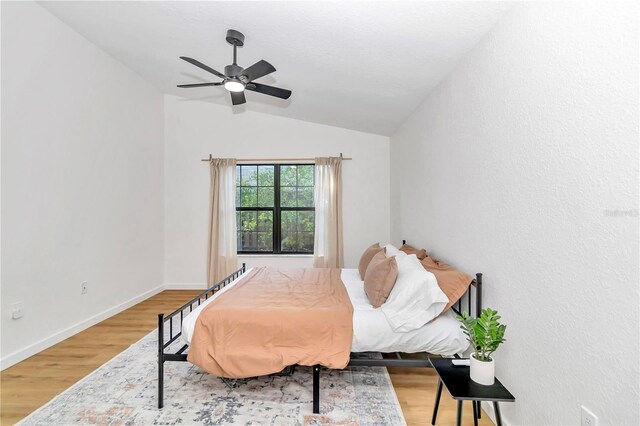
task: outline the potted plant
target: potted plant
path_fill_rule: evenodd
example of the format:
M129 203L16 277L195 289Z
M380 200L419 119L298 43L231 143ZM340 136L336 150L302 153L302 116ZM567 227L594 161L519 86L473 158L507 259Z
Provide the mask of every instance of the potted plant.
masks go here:
M504 336L506 325L501 324L497 321L501 318L497 311L487 308L482 310L479 318L470 317L466 311L456 318L462 323L461 328L467 336L467 339L473 348L473 352L470 357L470 376L472 380L480 384L487 385L492 385L495 380L495 366L494 361L491 356L497 349L501 343L505 341Z

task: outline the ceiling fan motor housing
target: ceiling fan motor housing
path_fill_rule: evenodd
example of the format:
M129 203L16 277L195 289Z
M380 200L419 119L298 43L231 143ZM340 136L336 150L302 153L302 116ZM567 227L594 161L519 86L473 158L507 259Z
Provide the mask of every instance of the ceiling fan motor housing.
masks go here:
M224 74L229 77L239 76L240 74L244 69L236 64L231 64L224 67Z

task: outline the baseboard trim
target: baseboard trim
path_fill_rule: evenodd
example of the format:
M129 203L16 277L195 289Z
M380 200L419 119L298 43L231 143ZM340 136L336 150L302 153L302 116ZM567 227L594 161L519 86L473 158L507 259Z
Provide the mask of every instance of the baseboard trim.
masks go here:
M494 412L493 404L489 402L485 401L481 402L481 408L493 423L495 426L496 422L495 411ZM508 426L508 424L505 420L503 415L502 418L502 422L503 426ZM501 411L502 414L502 408L500 411Z
M205 283L165 283L164 288L166 290L204 290L208 288L208 285Z
M38 353L90 327L114 315L119 313L152 296L159 293L165 289L164 284L157 287L132 298L114 307L108 309L89 318L60 331L51 336L36 342L24 348L14 352L0 359L0 371L5 369Z

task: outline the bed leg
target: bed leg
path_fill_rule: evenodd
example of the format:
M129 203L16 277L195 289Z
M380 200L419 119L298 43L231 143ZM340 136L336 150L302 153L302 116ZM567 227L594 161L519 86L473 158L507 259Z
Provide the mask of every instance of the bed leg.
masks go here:
M164 347L164 332L163 327L164 323L163 319L164 315L159 313L158 318L158 407L159 409L163 408L163 400L164 358L163 353Z
M320 365L314 365L313 368L313 414L319 414L319 383L320 377L319 379Z

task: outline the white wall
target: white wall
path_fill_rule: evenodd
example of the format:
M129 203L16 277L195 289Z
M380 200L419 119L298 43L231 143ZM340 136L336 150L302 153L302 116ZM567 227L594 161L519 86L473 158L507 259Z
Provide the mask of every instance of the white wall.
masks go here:
M165 96L165 186L166 190L165 209L165 282L172 287L205 285L206 279L206 253L210 181L208 164L199 160L210 153L219 157L252 158L336 156L340 153L355 158L343 164L345 265L355 267L363 250L372 242L389 240L389 138L381 136L247 111L234 113L230 106L215 105L205 102ZM250 257L240 257L240 262L245 261L249 267L262 265L298 267L312 267L312 257Z
M157 291L162 284L163 241L163 98L148 83L90 43L35 3L2 2L2 290L2 368L6 367L76 332ZM24 302L24 317L18 320L11 320L11 303ZM80 295L81 281L88 281L88 294Z
M519 4L504 17L392 137L392 238L405 238L466 271L485 273L484 304L499 310L508 326L505 345L496 353L497 375L517 397L516 404L503 404L503 414L509 424L580 424L580 403L600 417L600 424L637 424L640 417L638 386L639 334L638 251L638 5L564 2ZM610 210L626 211L625 216L611 216Z

